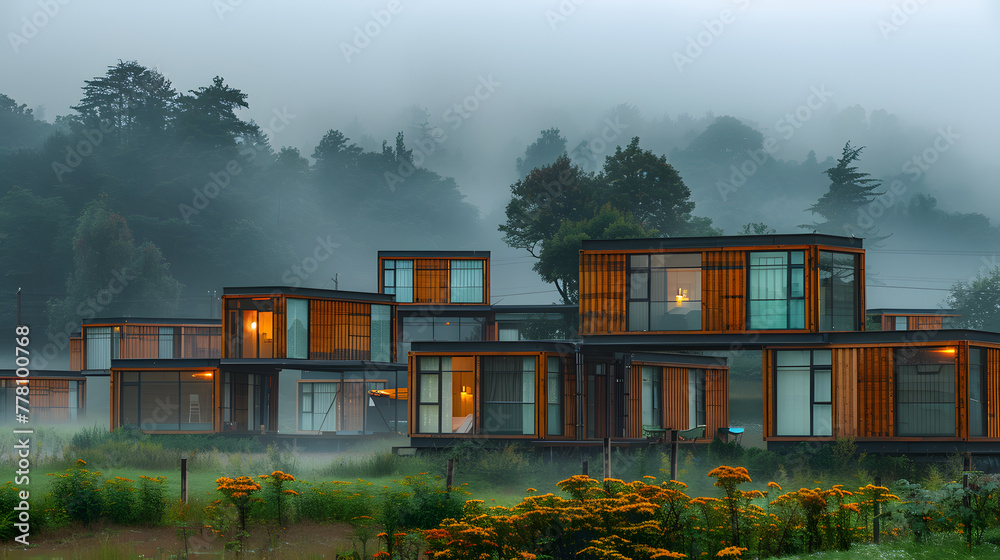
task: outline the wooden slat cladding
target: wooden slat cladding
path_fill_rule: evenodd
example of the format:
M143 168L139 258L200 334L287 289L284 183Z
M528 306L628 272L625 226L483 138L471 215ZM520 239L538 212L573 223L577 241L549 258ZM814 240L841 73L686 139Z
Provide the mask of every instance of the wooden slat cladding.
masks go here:
M987 385L986 390L988 423L987 424L987 436L993 438L1000 438L1000 349L994 348L990 348L986 350L986 358L987 362L984 366L987 372Z
M663 427L669 429L685 430L689 427L688 368L674 367L664 367L663 397L664 423Z
M84 362L83 351L84 346L82 338L70 338L70 371L82 371Z
M436 303L449 303L450 269L450 259L416 259L414 263L415 270L414 275L414 302L423 304Z
M274 299L273 322L273 342L274 346L273 351L275 357L286 357L286 341L287 337L286 320L286 297L278 297Z
M746 327L746 301L745 296L746 286L745 251L708 251L703 253L702 289L703 307L703 330L708 331L743 331Z
M120 350L122 359L133 359L158 358L159 342L159 327L155 326L125 325L123 329L124 332L120 343L121 347Z
M859 388L858 377L858 369L860 348L837 348L832 350L832 360L833 436L838 437L858 437L858 392Z
M324 300L310 300L309 359L341 360L369 360L371 355L370 340L371 327L370 323L371 305L366 303Z
M711 369L705 370L706 414L706 429L705 438L713 439L718 435L718 430L729 426L728 411L729 398L728 379L728 370Z
M626 332L625 298L627 285L626 278L626 256L622 254L580 253L580 293L579 297L580 329L582 334L600 334Z
M967 342L962 342L957 347L955 367L955 410L956 434L958 437L967 438L969 434L968 411L969 400L968 397L968 365L969 361L968 357L969 347Z
M893 348L888 348L857 348L858 404L860 411L858 418L858 437L890 437L894 435Z

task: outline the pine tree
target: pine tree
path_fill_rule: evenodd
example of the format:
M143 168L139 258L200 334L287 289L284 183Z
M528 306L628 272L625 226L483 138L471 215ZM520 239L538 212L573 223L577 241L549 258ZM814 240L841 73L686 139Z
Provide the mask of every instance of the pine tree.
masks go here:
M808 208L809 211L822 217L825 221L816 224L799 226L805 228L810 228L820 232L839 235L849 234L854 235L859 233L868 238L878 238L869 220L859 218L859 212L883 192L875 192L881 186L881 182L873 178L867 173L859 171L857 167L851 164L859 159L864 147L853 147L847 141L837 165L824 171L831 181L829 189L815 204Z

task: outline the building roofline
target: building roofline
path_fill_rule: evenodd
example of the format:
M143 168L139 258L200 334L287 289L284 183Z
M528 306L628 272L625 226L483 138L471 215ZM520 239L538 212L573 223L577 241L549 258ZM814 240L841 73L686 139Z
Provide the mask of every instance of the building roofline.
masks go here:
M866 314L875 315L880 314L887 315L960 315L955 309L928 309L906 308L873 308L866 310Z
M162 369L166 368L189 369L219 369L220 359L188 358L150 358L148 359L112 359L110 370L129 369L153 368Z
M363 292L284 286L258 286L256 287L229 287L223 288L223 296L258 295L267 295L272 296L283 295L344 300L358 300L379 303L395 303L395 295L382 294L375 292Z
M583 240L582 245L583 250L681 249L689 248L694 249L794 245L817 245L856 249L863 249L863 239L825 234L810 233L808 234L783 234L765 235L682 237L662 238L646 238L611 240Z
M82 322L82 326L91 326L109 324L157 324L183 326L222 326L222 319L190 318L166 318L144 317L94 317L96 318L87 319Z
M514 353L519 352L547 352L574 353L578 348L579 344L572 341L556 340L549 341L417 341L411 342L410 352L444 353L453 352L469 353L508 352Z
M396 258L400 257L427 258L442 258L446 257L465 258L490 258L490 251L418 251L378 251L377 257L382 258Z

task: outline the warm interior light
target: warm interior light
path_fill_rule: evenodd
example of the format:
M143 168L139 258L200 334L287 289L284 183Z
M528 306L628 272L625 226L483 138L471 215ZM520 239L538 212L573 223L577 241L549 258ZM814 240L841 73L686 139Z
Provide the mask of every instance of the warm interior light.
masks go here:
M192 374L196 377L202 377L208 379L209 379L213 377L213 372L201 372L203 373L198 373Z
M466 394L464 393L469 393L469 388L470 387L462 385L464 386L461 386L461 393Z
M956 349L952 347L947 347L949 348L942 348L934 350L936 352L947 354L954 354L956 353Z
M250 326L251 329L255 329L257 328L257 324L256 321L253 321Z
M677 305L681 305L683 302L688 300L689 298L687 297L686 290L682 290L682 288L678 288L677 294L676 294L675 298Z

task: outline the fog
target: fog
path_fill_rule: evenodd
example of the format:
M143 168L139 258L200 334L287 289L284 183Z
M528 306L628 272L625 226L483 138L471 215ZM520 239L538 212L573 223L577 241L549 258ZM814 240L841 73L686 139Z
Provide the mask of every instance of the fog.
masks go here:
M162 2L21 0L0 4L6 43L0 50L0 92L34 109L35 117L51 122L80 102L84 81L100 76L120 60L134 60L165 75L180 93L211 84L215 75L249 96L239 116L263 127L275 151L289 145L308 158L328 129L337 129L366 150L377 151L401 130L411 138L422 118L447 135L426 157L425 167L454 180L466 200L478 209L478 231L427 245L389 235L358 244L348 235L340 237L344 249L304 284L332 288L327 278L338 273L340 289L375 291L375 249L480 249L493 251L493 297L506 303L557 301L558 295L529 269L533 261L524 251L507 248L496 230L518 174L513 163L545 128L559 127L569 149L601 137L608 146L593 155L598 162L637 135L642 147L667 156L691 188L696 215L710 218L728 235L750 221L764 222L781 233L797 233L813 219L805 209L824 193L829 182L821 171L831 166L846 142L866 147L858 167L878 178L892 195L858 236L890 236L869 247L869 307L938 307L950 286L997 262L992 237L981 242L898 219L913 195L929 194L944 213L983 213L993 226L1000 220L996 136L1000 119L996 98L1000 68L1000 4L986 1L799 1L759 0L642 2L555 1L453 2L258 2L231 0ZM719 116L731 116L776 142L775 160L802 166L814 151L815 180L798 185L770 185L761 174L731 197L718 188L728 173L705 173L682 151ZM343 234L335 225L302 223L287 261L294 264L313 251L315 238ZM202 298L205 287L190 278L178 279ZM228 277L229 286L249 283Z

